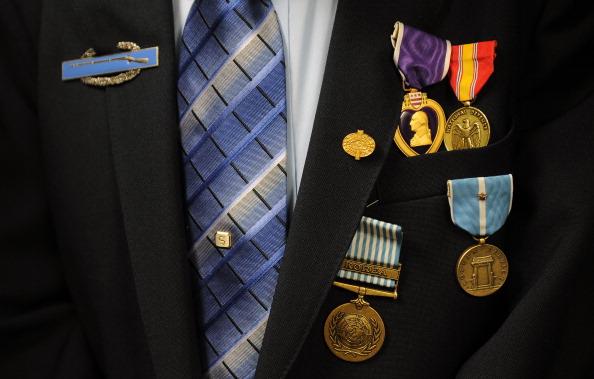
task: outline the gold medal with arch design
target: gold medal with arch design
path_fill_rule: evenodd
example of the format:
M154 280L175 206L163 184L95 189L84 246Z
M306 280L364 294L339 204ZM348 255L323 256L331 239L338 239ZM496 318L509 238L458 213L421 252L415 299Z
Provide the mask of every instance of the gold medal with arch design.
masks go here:
M446 120L444 112L442 108L436 101L429 99L425 93L414 90L412 90L404 96L401 113L400 122L395 134L394 139L397 146L406 156L411 157L423 154L433 153L439 150L443 140Z
M485 243L484 237L479 243L468 248L462 253L458 260L456 267L456 275L460 286L467 294L477 297L483 297L493 294L501 288L507 279L509 271L509 264L507 258L501 249L496 246Z

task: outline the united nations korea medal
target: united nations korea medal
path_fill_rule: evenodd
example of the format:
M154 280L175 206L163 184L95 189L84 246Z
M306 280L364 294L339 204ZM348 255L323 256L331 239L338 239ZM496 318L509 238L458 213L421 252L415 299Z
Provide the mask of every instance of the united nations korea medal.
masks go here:
M496 246L486 243L486 239L501 228L505 222L511 209L513 188L513 179L511 174L506 175L449 180L447 184L449 204L453 223L474 236L478 243L466 249L460 256L456 265L456 276L459 284L464 291L472 296L481 297L490 295L500 289L507 279L509 271L508 261L502 250Z
M385 335L385 327L382 319L378 313L364 299L360 294L357 299L353 300L349 303L341 305L334 309L329 315L326 320L324 328L324 335L326 343L332 353L341 359L351 362L360 362L369 359L378 353L384 343Z
M349 362L361 362L371 358L379 352L386 338L386 330L384 322L378 312L365 300L363 296L377 296L396 300L401 267L399 257L403 234L400 226L367 217L362 217L359 227L355 233L351 244L337 274L338 281L334 281L333 285L357 294L357 298L335 308L328 316L324 325L324 339L331 352L337 357ZM357 282L357 284L346 283L341 280ZM387 289L367 287L367 284Z

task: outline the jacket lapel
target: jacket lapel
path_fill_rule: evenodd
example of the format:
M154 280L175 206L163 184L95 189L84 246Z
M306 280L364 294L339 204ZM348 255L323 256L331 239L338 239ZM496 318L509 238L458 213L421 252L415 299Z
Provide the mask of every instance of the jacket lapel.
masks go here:
M367 201L390 148L394 148L392 138L399 115L402 93L398 76L392 61L392 51L389 39L393 25L377 25L364 19L373 17L372 11L364 17L349 14L350 10L341 2L338 6L321 94L295 210L291 220L289 236L258 366L256 378L276 378L284 376L298 353L326 296L362 215ZM342 150L341 143L344 136L361 128L375 139L377 149L371 156L357 161Z
M101 2L87 0L74 3L99 53L114 51L117 41L132 41L143 47L159 46L159 67L142 71L138 77L129 82L106 89L107 117L111 139L113 160L139 307L156 378L179 378L194 377L199 363L192 310L184 225L179 138L177 122L176 87L177 76L171 8L171 1L107 0Z

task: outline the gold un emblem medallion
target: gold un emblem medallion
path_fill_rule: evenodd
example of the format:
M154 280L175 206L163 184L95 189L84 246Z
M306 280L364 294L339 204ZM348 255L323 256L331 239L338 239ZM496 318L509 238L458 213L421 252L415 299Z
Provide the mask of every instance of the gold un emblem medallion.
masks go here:
M378 313L359 295L357 299L353 300L349 303L341 305L334 309L329 315L326 320L324 328L324 333L325 341L331 352L339 358L349 362L361 362L369 359L378 353L384 343L385 335L385 327L383 321Z

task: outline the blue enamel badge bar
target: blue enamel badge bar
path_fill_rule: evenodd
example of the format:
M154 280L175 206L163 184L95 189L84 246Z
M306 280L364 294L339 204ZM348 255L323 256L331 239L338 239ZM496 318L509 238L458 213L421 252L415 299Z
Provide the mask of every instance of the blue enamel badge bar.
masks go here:
M77 79L99 75L110 74L122 72L137 69L144 69L159 66L159 51L158 47L152 47L143 49L127 51L119 53L101 56L96 56L66 61L62 62L62 81Z

